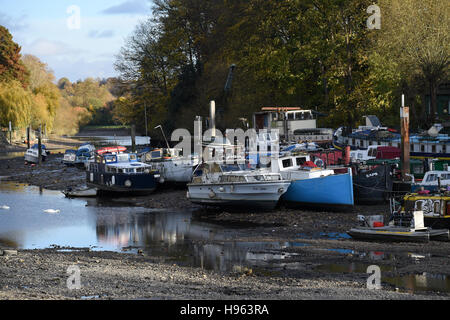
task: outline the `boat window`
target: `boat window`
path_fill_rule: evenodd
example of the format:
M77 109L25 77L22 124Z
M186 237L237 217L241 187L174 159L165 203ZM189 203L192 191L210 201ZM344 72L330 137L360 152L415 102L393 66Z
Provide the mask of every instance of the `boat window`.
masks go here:
M427 177L426 182L432 182L437 180L437 175L435 174L431 174Z
M421 152L424 152L425 150L425 146L423 145L420 146Z
M265 176L265 180L270 181L277 181L281 180L281 176L278 174L274 174L272 175L267 175Z
M116 157L114 156L108 156L104 158L104 161L107 163L111 163L116 162Z
M442 174L441 177L442 180L446 180L450 179L450 174L444 173L446 174Z
M244 176L228 175L224 175L220 177L220 181L223 182L245 182L245 178Z
M137 155L135 154L130 154L129 158L131 159L129 160L135 161L133 160L137 160Z
M420 201L416 201L415 204L415 211L421 211L422 209L422 207L423 201L419 200Z
M432 153L436 153L436 145L432 145Z
M293 167L291 166L293 166L292 161L292 159L286 159L282 161L283 168Z
M220 165L222 172L226 172L239 171L243 170L240 165L236 164L229 164L225 165Z
M201 183L202 181L201 177L199 176L197 176L193 178L192 182L195 183Z
M296 160L296 164L297 166L301 166L306 162L306 158L304 157L297 157Z

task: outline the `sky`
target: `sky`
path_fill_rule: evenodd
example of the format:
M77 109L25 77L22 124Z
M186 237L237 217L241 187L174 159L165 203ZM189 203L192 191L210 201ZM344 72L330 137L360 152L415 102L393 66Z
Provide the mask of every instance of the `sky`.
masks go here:
M115 57L124 45L127 37L131 35L136 26L139 22L147 20L151 15L151 0L7 0L0 0L0 25L7 27L13 37L13 41L20 45L22 55L27 54L35 55L53 71L57 80L65 76L73 82L91 77L98 78L114 77L119 75L114 69Z

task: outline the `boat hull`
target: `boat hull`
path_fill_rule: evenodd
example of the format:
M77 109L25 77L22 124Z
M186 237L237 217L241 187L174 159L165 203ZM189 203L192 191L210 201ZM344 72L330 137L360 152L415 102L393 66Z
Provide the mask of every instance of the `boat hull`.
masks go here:
M92 172L88 171L86 174L86 184L88 187L97 188L100 192L136 194L148 194L153 192L157 186L157 180L153 173L145 174L135 174L137 175L129 174L112 173L100 172Z
M31 154L26 154L24 155L24 159L26 162L33 163L38 163L38 161L39 157ZM43 155L42 157L42 161L45 161L46 157Z
M338 174L315 178L299 180L293 180L286 193L282 194L281 201L290 206L294 206L303 205L325 207L335 206L350 207L354 205L354 201L352 177L351 173L344 174Z
M286 192L291 182L289 181L280 181L276 182L253 183L207 184L188 184L188 197L191 202L196 204L229 207L245 207L265 209L271 209L275 208L282 194Z
M356 175L353 178L354 197L356 203L375 203L386 202L391 194L393 189L393 180L390 171L390 166L386 165L381 165L371 170L361 171Z
M449 241L449 229L430 229L422 231L413 231L405 229L393 227L369 228L362 227L360 228L354 228L350 229L347 233L353 238L359 240L375 241L398 242L427 242L431 240Z
M160 172L161 176L160 180L161 182L176 183L187 183L191 182L192 178L193 171L193 167L192 163L188 163L180 161L165 161L167 162L150 163L156 170Z

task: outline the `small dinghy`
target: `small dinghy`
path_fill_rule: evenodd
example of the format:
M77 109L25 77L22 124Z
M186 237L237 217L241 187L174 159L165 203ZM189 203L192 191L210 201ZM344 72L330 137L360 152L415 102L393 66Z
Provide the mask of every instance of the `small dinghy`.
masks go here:
M361 226L350 229L347 233L353 238L358 240L377 241L406 242L427 242L431 240L444 241L450 241L449 233L449 229L433 229L428 227L424 227L423 219L423 211L415 211L408 215L395 213L394 214L389 226L384 226L383 222L378 219L378 221L362 216L358 216Z
M416 230L408 228L401 228L393 226L388 226L384 227L373 228L363 227L351 228L347 233L353 238L358 240L381 241L404 242L427 242L431 240L444 241L449 241L449 229L437 229L435 230L428 228L421 230Z
M91 188L75 189L69 188L64 191L63 192L65 196L69 198L86 197L96 197L97 195L97 189L95 188Z

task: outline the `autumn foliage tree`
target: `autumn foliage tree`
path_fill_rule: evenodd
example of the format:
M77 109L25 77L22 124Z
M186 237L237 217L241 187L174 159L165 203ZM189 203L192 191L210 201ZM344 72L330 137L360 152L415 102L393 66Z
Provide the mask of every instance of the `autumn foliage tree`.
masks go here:
M21 60L21 53L20 55L21 48L18 44L14 42L9 30L4 27L0 25L0 82L5 82L9 81L16 80L20 82L25 89L29 82L29 73L24 65Z

